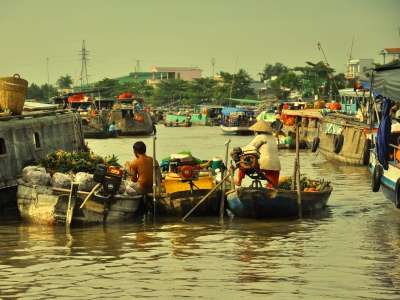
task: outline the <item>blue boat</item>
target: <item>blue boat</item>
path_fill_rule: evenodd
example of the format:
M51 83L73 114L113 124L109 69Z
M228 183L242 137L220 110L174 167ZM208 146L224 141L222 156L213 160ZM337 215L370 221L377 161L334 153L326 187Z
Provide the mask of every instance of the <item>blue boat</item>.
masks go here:
M372 90L373 97L384 99L382 113L382 117L378 133L376 137L374 150L372 149L368 166L372 175L371 182L371 187L373 192L382 191L386 198L393 202L396 208L400 208L400 148L399 144L400 140L400 122L392 124L391 113L391 105L400 103L400 62L380 66L371 73L372 79L366 80L363 84Z
M228 192L227 197L227 201L229 209L235 216L245 218L267 218L290 217L297 217L299 213L297 198L297 192L289 190L263 188L244 187ZM323 210L326 206L332 191L332 187L328 186L317 192L301 192L301 207L303 216Z

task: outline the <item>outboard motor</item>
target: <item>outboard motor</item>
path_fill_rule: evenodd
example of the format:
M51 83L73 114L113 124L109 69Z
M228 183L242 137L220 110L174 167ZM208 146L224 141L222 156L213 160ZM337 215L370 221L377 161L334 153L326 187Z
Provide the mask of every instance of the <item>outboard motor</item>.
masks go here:
M102 184L102 191L106 196L110 196L115 195L118 191L121 184L124 172L122 168L114 166L107 166L101 164L97 165L97 166L93 176L94 181Z

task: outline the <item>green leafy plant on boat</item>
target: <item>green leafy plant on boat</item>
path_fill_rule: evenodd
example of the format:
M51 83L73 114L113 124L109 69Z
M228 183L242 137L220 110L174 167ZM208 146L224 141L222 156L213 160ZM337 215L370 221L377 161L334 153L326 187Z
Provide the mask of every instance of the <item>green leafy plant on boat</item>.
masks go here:
M67 152L62 150L58 150L54 152L47 155L46 158L40 161L40 165L46 168L47 172L52 174L56 172L66 173L71 172L76 173L80 172L84 172L93 173L95 169L98 164L104 164L110 166L121 166L118 162L118 157L114 155L104 157L97 155L92 152Z

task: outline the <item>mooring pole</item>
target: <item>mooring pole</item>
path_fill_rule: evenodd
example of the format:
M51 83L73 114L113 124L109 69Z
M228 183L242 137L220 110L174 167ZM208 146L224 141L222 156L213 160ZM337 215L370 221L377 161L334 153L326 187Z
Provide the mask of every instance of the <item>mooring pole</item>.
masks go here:
M224 208L225 197L226 185L225 180L224 183L223 182L221 190L220 209L220 221L223 222L224 214L225 209ZM225 159L224 163L226 168L220 171L222 172L221 179L225 176L227 168L228 168L229 150L229 146L231 142L230 138L229 140L225 142Z
M300 164L299 149L300 143L299 124L299 119L297 116L296 121L296 149L295 168L296 180L297 194L298 214L301 219L302 216L302 206L301 193L300 174Z
M156 201L157 183L157 178L156 173L157 169L156 156L156 135L154 135L153 138L153 222L155 221L156 213Z

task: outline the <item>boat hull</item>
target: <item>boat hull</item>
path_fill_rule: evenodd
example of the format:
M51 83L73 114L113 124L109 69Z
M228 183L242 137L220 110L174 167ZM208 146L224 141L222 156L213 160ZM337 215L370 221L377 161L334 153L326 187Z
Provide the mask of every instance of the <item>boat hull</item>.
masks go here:
M396 193L396 189L397 183L400 178L400 169L393 164L389 162L388 170L383 170L383 173L380 179L380 186L381 190L385 197L393 203L396 208L397 197ZM374 169L377 164L379 164L378 160L376 156L376 153L373 149L371 152L369 165L368 166L370 173L373 174Z
M52 225L61 224L65 224L67 211L68 199L68 194L58 195L53 193L51 187L33 187L19 184L17 194L17 200L18 208L21 218L32 223ZM83 201L83 197L78 197L73 213L71 225L121 222L122 221L133 219L135 215L139 212L140 204L143 198L140 194L136 196L115 196L109 202L105 203L99 199L88 200L82 209L79 208Z
M158 216L165 217L175 217L180 218L186 215L193 207L197 205L202 198L210 191L208 190L194 190L192 194L190 191L176 192L168 195L164 195L157 199L156 204L156 212ZM221 197L221 191L217 191L199 205L193 213L192 216L217 216L219 212L219 205Z
M278 190L263 188L240 188L236 190L230 191L227 195L227 203L230 210L236 217L251 218L266 218L289 217L297 217L298 215L297 193L293 191ZM302 212L304 215L319 211L325 208L328 200L332 191L332 188L328 188L321 192L301 192L302 206Z
M220 125L221 131L222 129L223 134L228 135L251 135L255 133L247 127L243 127L237 126L230 127L222 125Z

